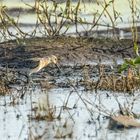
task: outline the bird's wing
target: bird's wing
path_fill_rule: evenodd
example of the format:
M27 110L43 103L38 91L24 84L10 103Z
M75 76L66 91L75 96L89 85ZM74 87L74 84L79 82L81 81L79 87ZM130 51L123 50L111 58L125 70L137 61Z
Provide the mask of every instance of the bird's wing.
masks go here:
M34 58L30 58L26 60L39 61L40 61L41 58L36 57Z

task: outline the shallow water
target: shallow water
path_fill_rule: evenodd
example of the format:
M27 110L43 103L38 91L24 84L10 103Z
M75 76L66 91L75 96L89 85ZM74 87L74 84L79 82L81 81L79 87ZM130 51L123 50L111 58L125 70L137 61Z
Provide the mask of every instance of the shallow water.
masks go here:
M0 125L1 123L0 131L0 135L3 140L9 139L12 140L20 140L31 139L30 136L34 138L40 136L41 140L45 140L58 139L54 137L58 134L58 129L62 136L72 133L71 137L66 136L66 139L84 140L88 140L93 139L91 140L105 139L109 140L116 139L116 140L123 139L127 139L125 140L140 138L139 132L140 130L135 128L131 129L116 130L116 131L108 129L108 121L110 120L103 116L106 114L101 109L100 111L96 108L94 104L101 106L109 112L116 112L118 109L118 105L112 93L104 91L98 91L97 95L93 92L86 92L81 89L77 89L78 93L72 88L64 89L59 88L55 89L55 88L48 91L41 91L38 87L34 91L28 92L25 95L23 99L15 98L15 106L11 103L14 97L7 96L5 97L0 96L1 105L0 110ZM55 119L51 121L43 120L38 120L32 119L34 116L34 111L31 110L35 107L42 106L47 107L47 93L49 96L49 102L50 106L56 106L55 116L58 116L61 107L64 106L68 108L61 111L61 119ZM125 96L119 93L118 96L116 92L117 97L122 105L127 104L126 99L130 101L134 98L131 96ZM134 112L140 113L139 105L140 105L139 99L137 100L134 106ZM36 113L42 114L46 111L40 110ZM106 94L111 95L111 96L107 97ZM67 98L71 92L69 99ZM135 93L136 95L140 93ZM66 124L66 127L63 126ZM64 139L63 137L60 139ZM17 93L14 94L17 95Z

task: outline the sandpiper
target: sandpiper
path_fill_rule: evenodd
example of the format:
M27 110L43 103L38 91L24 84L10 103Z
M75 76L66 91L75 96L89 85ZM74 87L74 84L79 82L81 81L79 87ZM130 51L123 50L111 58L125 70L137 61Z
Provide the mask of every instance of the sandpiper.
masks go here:
M31 74L39 72L40 70L47 66L51 63L52 63L56 64L56 65L59 69L58 65L57 65L58 60L56 56L54 55L52 55L48 57L38 58L34 60L38 60L39 61L39 65L35 68L30 70L29 75L31 75Z

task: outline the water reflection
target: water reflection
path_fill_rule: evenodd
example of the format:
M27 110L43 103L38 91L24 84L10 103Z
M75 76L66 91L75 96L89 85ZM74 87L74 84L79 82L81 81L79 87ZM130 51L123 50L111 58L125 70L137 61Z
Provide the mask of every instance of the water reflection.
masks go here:
M73 91L67 103L67 99L72 89L59 89L52 89L47 93L46 91L44 92L38 89L31 93L28 92L25 96L23 100L17 99L17 105L13 105L9 102L12 102L12 98L6 97L7 102L5 106L1 106L0 121L1 125L0 130L0 136L4 139L2 140L9 139L29 139L33 138L50 139L64 138L71 139L78 139L83 140L88 139L86 140L93 139L91 140L103 139L105 138L109 140L116 139L134 139L139 137L139 129L125 129L125 131L116 131L108 130L108 123L109 119L108 119L103 116L98 112L96 108L87 103L89 111L81 99L79 97L76 92ZM62 110L61 115L61 119L55 119L51 121L47 121L47 119L43 120L38 120L34 119L34 107L40 104L49 104L45 101L48 93L49 95L49 103L50 107L55 106L56 109L55 116L59 115L61 107L65 106L66 108ZM118 104L113 96L108 97L101 91L97 94L99 94L102 104L106 108L111 112L111 111L115 112L118 108ZM79 89L79 93L83 99L87 100L91 103L93 102L98 104L99 100L95 99L94 93L91 94L86 92L82 92L81 93ZM123 104L127 101L123 95L118 97L120 103ZM139 105L140 105L138 101L134 107L134 111L136 108L137 112L140 112ZM89 109L94 114L93 116L90 114ZM5 100L1 97L1 102ZM128 97L127 100L132 99Z

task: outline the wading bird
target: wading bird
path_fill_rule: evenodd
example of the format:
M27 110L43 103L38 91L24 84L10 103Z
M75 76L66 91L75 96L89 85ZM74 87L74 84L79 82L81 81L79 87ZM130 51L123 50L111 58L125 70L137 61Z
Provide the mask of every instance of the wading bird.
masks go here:
M51 57L46 57L34 59L39 61L39 65L35 68L30 70L29 75L34 74L32 73L37 73L38 72L45 67L49 65L48 64L52 63L56 64L57 67L59 68L57 64L58 61L57 57L54 55L49 56Z

